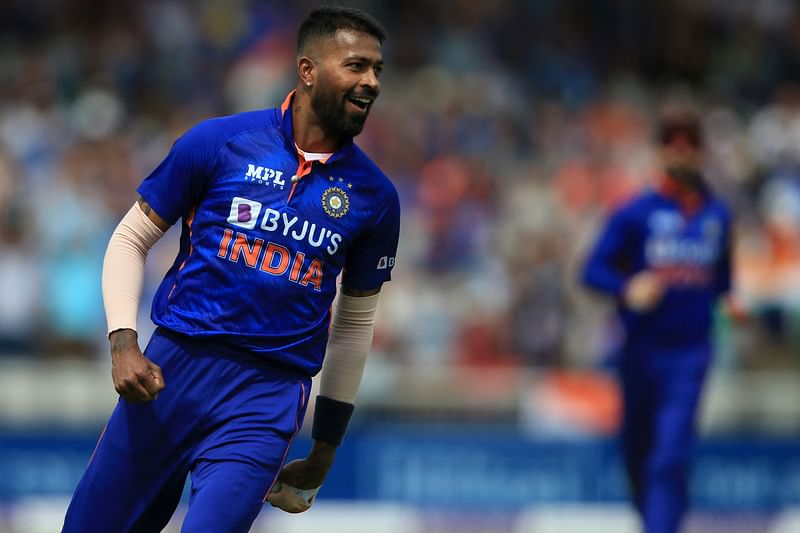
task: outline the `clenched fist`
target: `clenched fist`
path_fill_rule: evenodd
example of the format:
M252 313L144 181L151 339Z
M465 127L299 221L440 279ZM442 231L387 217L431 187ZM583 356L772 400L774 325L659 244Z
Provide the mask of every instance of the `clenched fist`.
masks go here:
M154 400L165 386L161 368L146 357L139 348L136 332L130 329L125 329L112 332L109 338L111 342L112 364L112 377L115 389L125 400L132 402L145 402Z
M623 293L623 300L626 306L633 311L644 312L654 309L661 301L666 290L666 286L657 274L651 271L643 271L634 275L629 281L625 287Z

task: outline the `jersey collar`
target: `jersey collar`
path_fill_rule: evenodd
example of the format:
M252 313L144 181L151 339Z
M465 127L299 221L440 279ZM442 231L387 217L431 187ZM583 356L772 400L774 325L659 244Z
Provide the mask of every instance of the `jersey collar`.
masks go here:
M687 190L683 188L673 179L668 174L664 174L661 179L658 185L657 190L661 195L677 203L684 212L691 215L697 213L703 206L706 203L708 194L706 190Z
M297 150L296 149L293 132L292 105L291 105L296 94L296 90L292 90L286 97L280 107L280 119L279 128L293 151ZM355 144L352 138L346 141L343 146L330 157L323 162L323 164L329 164L341 159L349 157L355 153Z

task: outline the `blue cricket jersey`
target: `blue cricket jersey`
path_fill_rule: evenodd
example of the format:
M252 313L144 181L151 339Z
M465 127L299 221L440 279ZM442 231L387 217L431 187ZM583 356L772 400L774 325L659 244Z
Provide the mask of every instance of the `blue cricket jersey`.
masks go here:
M659 190L648 190L612 214L589 255L583 270L583 281L587 286L616 296L619 314L626 331L628 346L682 346L708 342L714 307L719 297L730 289L731 281L731 218L727 208L708 193L702 194L702 203L688 213L674 196ZM667 284L666 294L655 309L641 313L629 309L622 304L621 293L631 276L643 270L658 272Z
M398 195L393 184L351 140L324 162L305 162L298 156L293 137L291 106L293 91L280 108L250 112L203 121L177 140L166 158L138 187L138 192L170 225L183 218L179 254L154 296L151 316L155 324L193 337L206 337L235 352L245 352L313 376L320 370L324 355L337 277L343 270L342 283L348 288L370 290L389 280L398 244L400 211Z

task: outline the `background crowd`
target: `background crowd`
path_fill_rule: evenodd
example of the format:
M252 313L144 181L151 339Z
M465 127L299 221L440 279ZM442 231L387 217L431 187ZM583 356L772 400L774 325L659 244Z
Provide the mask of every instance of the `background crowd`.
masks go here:
M358 142L397 184L403 208L401 247L393 282L385 289L378 320L374 360L440 366L478 365L562 368L599 366L615 340L607 308L577 286L576 267L607 211L658 176L653 134L658 111L677 102L700 110L707 139L707 177L737 215L737 297L753 318L734 328L724 315L719 317L720 364L734 370L748 367L797 368L800 338L800 7L791 0L679 0L659 2L628 0L448 0L356 1L388 27L382 94ZM135 200L135 187L167 152L174 139L194 123L211 116L279 105L294 82L294 27L313 2L177 0L6 0L0 4L0 354L8 357L107 358L100 280L103 253L114 225ZM174 257L178 235L173 231L154 249L148 264L146 293L151 294ZM139 322L144 333L150 328L145 305Z

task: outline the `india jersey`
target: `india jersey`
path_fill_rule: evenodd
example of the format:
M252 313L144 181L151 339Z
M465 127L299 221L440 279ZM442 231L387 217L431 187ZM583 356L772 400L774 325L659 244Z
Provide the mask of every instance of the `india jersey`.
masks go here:
M729 290L731 282L730 253L730 216L726 207L719 201L707 196L704 203L695 211L687 214L673 197L654 190L643 194L611 216L584 268L583 279L588 286L619 296L632 275L643 270L656 271L667 285L666 294L654 310L642 313L634 312L620 304L619 311L628 335L627 344L669 346L708 342L714 305L719 296Z
M265 359L313 375L321 368L338 274L342 273L342 284L349 288L365 290L377 288L390 278L398 242L400 209L396 189L378 167L351 141L325 161L307 162L298 157L293 138L291 108L292 92L281 107L203 121L177 140L166 159L144 180L137 190L160 216L171 224L183 218L179 255L155 294L151 317L157 325L194 337L211 337L235 351L253 353Z

